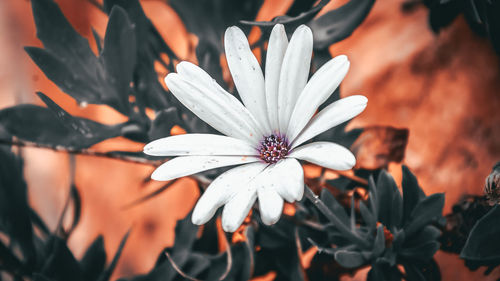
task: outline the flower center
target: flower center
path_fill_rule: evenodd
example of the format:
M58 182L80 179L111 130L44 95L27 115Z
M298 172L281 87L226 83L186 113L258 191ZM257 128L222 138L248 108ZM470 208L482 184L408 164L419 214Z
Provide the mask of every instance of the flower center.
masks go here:
M286 138L273 135L264 138L259 149L261 159L268 163L273 164L286 157L289 151L288 143Z

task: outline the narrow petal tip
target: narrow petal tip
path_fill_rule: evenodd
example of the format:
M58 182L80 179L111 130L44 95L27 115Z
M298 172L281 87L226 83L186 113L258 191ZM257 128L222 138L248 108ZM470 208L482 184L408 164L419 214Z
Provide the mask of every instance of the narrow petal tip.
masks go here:
M343 55L339 55L332 59L339 61L349 61L347 55L341 54Z
M157 169L151 174L151 179L152 179L156 181L165 181L172 180L164 175L161 171L162 170Z
M277 32L284 32L285 30L284 25L279 23L275 25L272 30L271 34Z
M177 79L178 75L177 73L170 73L165 77L164 81L168 88L172 83L176 83L174 81Z
M150 153L154 148L154 147L151 142L147 144L143 147L143 153L146 154L151 155Z
M179 72L177 73L182 72L183 69L193 66L191 65L193 64L187 61L182 61L176 65L176 71Z
M351 154L347 156L344 160L346 164L347 168L344 170L349 170L353 168L354 167L356 163L356 159L354 155L352 154Z
M197 208L195 207L192 214L191 219L192 223L196 225L202 225L206 223L212 216L211 216L207 218L207 216L203 214L202 210L199 209L201 208Z
M295 31L295 32L299 32L300 30L300 32L304 31L310 33L312 37L312 31L307 25L303 24L301 24Z
M223 220L222 225L222 227L225 232L231 232L229 233L235 232L239 227L241 225L234 222L231 221L231 222L226 221L225 223Z

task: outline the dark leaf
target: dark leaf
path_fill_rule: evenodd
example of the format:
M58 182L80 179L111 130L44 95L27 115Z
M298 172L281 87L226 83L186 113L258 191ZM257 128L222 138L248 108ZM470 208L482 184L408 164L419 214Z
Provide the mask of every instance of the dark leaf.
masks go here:
M218 254L219 250L219 242L218 231L216 222L218 217L216 214L211 220L204 225L202 234L200 238L195 242L194 246L194 250L198 252L202 252L214 255Z
M378 221L382 223L386 226L390 228L391 226L391 204L388 202L392 202L394 193L399 191L395 182L391 175L386 172L387 171L382 170L379 175L376 186L377 194L377 201L378 217Z
M108 25L109 34L105 35L104 57L98 59L91 50L87 40L76 32L64 16L57 4L52 0L32 0L32 5L37 31L37 35L46 49L27 47L26 51L34 61L42 70L61 90L70 95L80 103L108 104L120 112L126 115L130 113L130 107L128 103L128 93L127 89L131 81L131 74L129 64L135 64L135 56L130 54L130 49L134 50L133 43L126 41L133 38L128 34L132 28L130 24L126 25L126 20L117 12L116 16L110 18ZM112 54L106 54L116 49L125 50ZM119 45L127 43L126 47Z
M412 280L419 281L421 280L426 281L441 281L441 276L440 272L439 267L435 261L436 260L432 260L428 262L419 262L405 263L403 264L408 281L414 281Z
M71 234L78 224L80 220L82 208L81 207L81 199L80 194L76 186L76 185L73 184L71 188L71 196L73 200L73 218L71 226L69 232L68 230L68 234Z
M392 203L391 214L391 220L390 218L391 223L390 226L392 227L396 227L400 228L402 224L403 208L403 200L399 191L393 193Z
M79 223L81 215L81 199L78 190L74 184L72 184L69 193L67 201L63 209L59 223L57 228L63 232L64 232L64 238L68 238ZM68 230L64 230L62 225L66 214L70 205L70 202L72 202L73 210L73 216L71 224Z
M491 42L497 54L500 54L500 20L498 16L500 12L500 3L497 1L483 1L484 5L485 23L487 32Z
M165 90L159 81L157 72L155 69L155 62L159 62L166 67L169 71L173 71L173 62L177 57L165 42L150 20L146 16L138 0L104 0L104 9L108 14L112 12L113 7L121 7L126 11L130 20L134 26L136 42L137 58L137 63L134 72L134 86L136 93L136 105L143 111L146 106L157 110L161 110L167 108L170 102L170 96ZM160 56L165 53L169 60L167 65Z
M471 231L465 245L460 254L460 257L467 260L483 262L485 263L492 262L500 262L500 243L498 243L498 238L500 234L500 225L499 221L500 215L500 206L496 205L495 207L477 222Z
M380 225L377 228L376 236L374 242L373 241L372 257L374 257L375 258L381 256L385 249L385 243L384 226Z
M426 281L426 279L422 272L414 265L410 264L409 265L405 265L405 271L409 281Z
M437 193L429 196L419 202L419 203L412 212L410 221L404 228L407 237L411 236L422 228L429 224L438 220L442 217L442 211L444 204L444 193Z
M344 267L349 268L353 268L358 267L364 264L366 261L362 254L360 252L341 250L335 252L335 259L338 263Z
M363 202L360 202L359 205L360 213L362 217L364 222L367 224L370 229L375 230L376 228L377 219L376 218L366 206Z
M322 189L321 192L320 198L327 207L346 225L350 225L350 219L346 212L344 208L335 198L331 193L331 192L326 189Z
M110 264L106 269L99 277L100 278L96 280L103 281L108 281L111 276L120 258L124 247L130 234L131 230L129 230L124 236L121 241L115 254Z
M313 32L314 44L314 49L325 49L332 44L340 41L350 36L355 29L362 23L370 11L375 1L376 0L350 0L349 2L334 10L328 12L316 19L309 24Z
M372 264L372 269L368 272L367 281L399 281L402 279L402 275L400 271L399 271L397 267L392 267L386 264Z
M179 117L177 108L171 106L170 108L160 111L157 115L155 119L152 123L151 127L148 134L150 140L154 140L165 137L169 136L171 131L172 127L181 123Z
M281 219L275 225L269 226L262 224L259 225L259 230L257 233L256 241L259 246L266 249L275 249L285 247L291 247L295 242L293 235L295 227L295 224L289 220L285 220Z
M220 64L220 55L219 50L209 43L205 41L200 41L196 48L196 56L198 61L199 67L206 71L218 84L227 89L226 84L223 79L222 68Z
M403 202L404 211L403 214L403 220L404 222L408 220L413 210L420 200L421 198L425 197L425 195L419 186L416 178L404 164L402 167L403 172L402 173L402 180Z
M35 47L25 47L25 50L31 58L50 80L54 82L62 91L69 94L81 104L87 103L100 104L102 101L97 89L95 89L96 83L88 84L87 80L93 80L93 78L89 78L75 73L71 70L70 66L64 63L67 59L55 53L50 52L49 50ZM92 69L93 73L97 71L96 69Z
M241 20L254 20L263 1L247 0L240 0L238 1L230 0L172 0L169 3L182 19L188 30L198 36L201 42L203 41L213 46L221 53L222 51L222 40L224 31L228 27L236 24Z
M102 39L94 28L92 28L92 32L94 39L95 42L99 53L103 52L102 51Z
M18 259L16 255L1 241L0 242L0 256L2 260L2 268L11 272L17 272L22 273L24 270L24 265L22 261Z
M406 240L403 245L404 248L416 248L430 242L436 242L441 233L441 231L436 227L432 225L427 225L420 231L410 239L406 239Z
M65 241L55 236L51 236L49 241L47 245L47 249L48 255L41 271L41 275L45 276L52 279L59 280L65 280L84 281L84 276L79 264L76 260L71 252L68 248Z
M461 1L434 1L430 3L429 12L429 23L432 30L437 34L442 28L447 26L458 16L461 11Z
M65 111L43 94L39 93L39 95L49 108L42 107L28 104L20 105L4 109L0 111L0 123L6 130L10 134L26 141L34 142L41 145L48 145L52 147L60 146L69 149L78 149L87 148L106 139L120 135L120 125L113 126L109 126L98 123L91 120L72 116Z
M440 247L440 243L435 241L431 241L424 244L411 248L405 248L401 249L398 253L401 257L415 259L421 261L427 261L431 259Z
M98 61L103 65L105 71L102 75L102 79L108 80L108 85L118 96L103 96L103 102L112 105L116 102L115 107L122 108L127 108L130 91L130 85L136 62L136 41L134 27L129 19L127 14L123 8L117 6L113 8L110 14L105 36L103 49Z
M289 31L295 30L298 26L302 24L306 24L312 20L321 10L324 6L330 2L330 0L321 0L318 4L311 9L307 11L303 12L295 16L283 15L285 16L279 16L268 22L263 21L259 22L255 21L247 21L245 20L239 21L243 24L253 26L258 26L265 31L269 31L274 25L279 23L284 25ZM293 14L296 10L294 9Z
M30 209L30 218L33 224L39 228L44 234L49 234L50 232L49 228L38 214L36 211L31 208Z
M106 254L104 246L104 241L102 236L98 236L86 251L83 257L80 262L80 265L83 271L84 276L86 280L97 280L99 276L105 268L106 262Z
M31 262L35 254L35 250L33 242L33 230L31 224L31 209L28 204L27 186L23 176L22 161L11 152L8 147L0 147L0 229L10 237L12 244L20 246L23 256ZM10 252L7 248L5 250Z

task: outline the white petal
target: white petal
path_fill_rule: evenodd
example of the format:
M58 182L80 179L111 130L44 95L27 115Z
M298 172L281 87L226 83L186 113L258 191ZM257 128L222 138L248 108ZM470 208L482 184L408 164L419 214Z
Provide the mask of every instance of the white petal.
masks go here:
M251 181L265 168L267 164L261 162L257 162L240 166L227 171L216 178L207 188L198 201L193 211L192 218L192 222L195 224L200 225L205 223L212 218L218 208L226 203L237 194L236 193L243 189L247 183Z
M175 73L171 73L165 78L165 82L170 90L178 100L201 119L223 134L233 137L248 141L252 144L258 144L262 136L262 134L249 117L247 110L236 98L227 93L215 93L211 90L206 88L201 84L196 84L185 79L180 75Z
M300 94L307 82L310 66L312 51L313 40L311 31L306 25L300 25L293 34L285 54L283 61L282 69L279 82L278 104L279 124L280 130L283 134L286 132L292 111Z
M176 69L177 73L183 76L186 80L199 83L204 86L208 88L216 90L217 93L220 90L225 91L211 76L198 66L190 62L186 61L182 61L176 65Z
M315 142L299 147L293 150L288 156L291 157L307 161L320 166L331 169L338 170L348 170L352 168L355 164L356 160L353 154L346 148L340 145L334 143L328 142Z
M222 214L222 225L223 229L227 232L233 232L237 230L244 220L248 214L256 199L256 192L255 185L247 185L241 187L241 189L237 192L235 196L231 198L224 208Z
M349 62L346 56L342 55L334 58L321 67L312 77L308 82L298 99L290 119L286 135L289 141L293 141L295 138L305 126L314 114L319 106L326 101L339 85L346 75L349 68Z
M258 155L258 151L247 142L242 140L230 137L210 134L182 134L159 139L148 143L144 148L144 153L149 155L158 156L175 156L198 155L237 155L241 156L248 155Z
M245 120L249 123L251 127L258 128L261 133L263 129L255 118L250 112L236 97L229 93L216 82L211 76L198 66L192 63L185 61L181 61L176 67L177 73L179 74L186 80L193 84L203 87L208 91L214 93L219 93L223 98L228 99L232 106L238 110Z
M287 36L284 28L282 24L276 24L273 28L268 42L268 46L266 58L265 73L265 85L267 109L270 125L274 133L279 133L278 112L278 97L279 81L283 60L288 44Z
M259 202L259 206L261 218L264 224L271 225L276 223L279 219L283 210L283 206L284 202L282 197L277 193L277 191L270 187L265 185L259 185L257 189L258 198Z
M160 181L166 181L212 169L227 166L237 165L260 161L261 158L249 156L182 156L170 160L158 167L153 173L151 177L152 179Z
M366 107L368 99L366 97L359 95L354 95L339 100L326 107L310 120L310 121L298 136L292 143L292 149L297 146L331 128L351 119L361 113Z
M242 30L234 26L228 28L225 33L225 51L228 65L236 87L244 104L257 120L264 130L265 135L271 134L271 131L267 115L267 107L265 93L265 85L263 73L259 63L251 51L248 41Z
M259 176L259 179L263 179L271 184L269 185L283 198L290 203L302 199L304 188L304 175L302 166L296 159L290 158L286 158L273 165L269 165Z

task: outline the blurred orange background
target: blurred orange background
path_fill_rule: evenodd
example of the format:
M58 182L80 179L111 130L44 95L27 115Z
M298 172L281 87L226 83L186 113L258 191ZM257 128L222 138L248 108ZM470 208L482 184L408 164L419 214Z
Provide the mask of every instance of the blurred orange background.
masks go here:
M409 129L410 135L404 162L416 175L426 193L446 192L445 214L449 212L452 206L464 193L481 194L485 178L500 156L500 75L499 60L486 39L473 34L461 17L438 35L432 33L427 24L428 11L423 5L405 14L401 8L402 0L378 0L368 17L352 36L330 48L332 55L347 54L351 61L351 68L342 86L342 95L363 94L369 98L368 108L348 126L352 128L371 125L388 125ZM149 271L163 248L172 244L175 222L190 211L198 196L198 191L190 179L184 179L153 199L132 208L123 208L126 204L160 187L162 183L143 183L154 168L149 166L122 162L115 160L80 155L75 157L75 180L83 200L82 220L68 242L76 257L81 257L89 244L100 234L104 235L109 259L117 249L120 240L128 229L132 231L114 277L128 276ZM106 107L91 105L81 108L44 76L23 50L23 46L42 46L36 37L30 2L26 0L8 0L0 2L0 108L22 103L41 103L33 92L42 91L71 113L109 124L125 121L125 117ZM30 202L51 227L55 227L68 192L70 179L70 155L43 149L27 148L23 150L26 158L25 173L29 187ZM187 32L180 19L165 1L142 0L143 8L167 42L182 59L195 61L194 48L197 38ZM56 0L75 28L84 36L91 38L91 26L101 35L105 33L107 16L85 0ZM439 252L436 257L441 269L444 280L476 280L484 278L481 271L469 272L457 256ZM258 20L268 20L285 12L292 1L266 0L258 16ZM97 144L93 150L141 150L142 144L119 138ZM396 178L400 177L400 165L391 165L390 170ZM345 1L333 1L321 13L340 5ZM364 281L365 270L352 278ZM485 280L495 280L499 275L497 270ZM91 46L97 51L93 39L89 39Z

